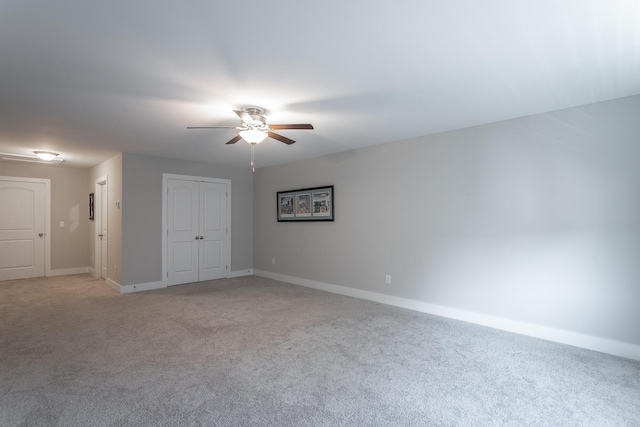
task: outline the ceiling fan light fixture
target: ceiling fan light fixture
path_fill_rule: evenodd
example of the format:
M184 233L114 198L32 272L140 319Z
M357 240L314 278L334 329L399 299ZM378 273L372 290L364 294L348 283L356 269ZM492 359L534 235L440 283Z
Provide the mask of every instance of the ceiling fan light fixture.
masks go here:
M239 131L239 135L246 141L251 144L258 144L262 142L269 135L265 132L260 130L251 129L247 130Z
M59 154L57 153L45 151L34 151L34 154L39 158L44 161L51 161L55 159Z

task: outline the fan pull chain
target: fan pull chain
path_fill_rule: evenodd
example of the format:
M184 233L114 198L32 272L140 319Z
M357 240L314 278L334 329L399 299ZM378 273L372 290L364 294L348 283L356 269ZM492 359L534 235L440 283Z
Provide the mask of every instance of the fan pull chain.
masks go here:
M252 172L255 172L254 161L254 150L255 144L252 143L251 146L251 162Z

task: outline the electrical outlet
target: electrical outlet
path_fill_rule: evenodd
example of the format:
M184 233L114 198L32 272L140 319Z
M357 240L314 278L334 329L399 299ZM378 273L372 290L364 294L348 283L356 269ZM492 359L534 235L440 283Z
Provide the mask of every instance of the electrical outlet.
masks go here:
M390 285L391 283L391 275L387 274L385 277L385 283Z
M276 263L276 259L274 258L272 258L272 265L275 265Z

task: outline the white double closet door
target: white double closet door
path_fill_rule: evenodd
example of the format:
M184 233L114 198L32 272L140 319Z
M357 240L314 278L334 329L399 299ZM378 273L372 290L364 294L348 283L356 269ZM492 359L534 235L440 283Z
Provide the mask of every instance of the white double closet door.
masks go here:
M174 285L223 278L227 277L228 252L227 185L222 183L205 182L177 179L169 179L167 183L168 193L167 219L168 224L167 237L168 272L167 277L168 285Z

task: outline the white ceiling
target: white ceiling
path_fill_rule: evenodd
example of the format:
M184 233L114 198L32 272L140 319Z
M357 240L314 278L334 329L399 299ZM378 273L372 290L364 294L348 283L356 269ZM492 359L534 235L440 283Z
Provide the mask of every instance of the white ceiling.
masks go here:
M627 96L640 94L640 2L633 0L440 0L340 0L204 1L98 0L0 0L0 152L27 154L39 148L61 152L67 166L90 167L120 151L172 158L249 166L249 145L242 141L232 147L223 144L235 135L233 130L186 130L186 126L239 124L233 109L248 105L264 106L270 123L312 123L316 129L279 131L298 142L289 146L269 138L255 150L258 168L402 139Z

